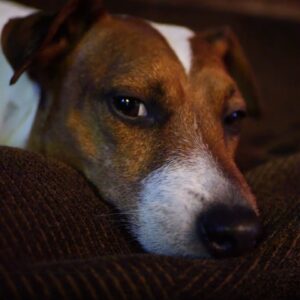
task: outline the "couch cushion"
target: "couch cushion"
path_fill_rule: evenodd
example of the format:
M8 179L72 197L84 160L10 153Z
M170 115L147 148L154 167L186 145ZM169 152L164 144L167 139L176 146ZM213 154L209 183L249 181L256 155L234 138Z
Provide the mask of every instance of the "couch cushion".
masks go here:
M250 299L263 297L269 299L295 299L300 297L299 283L300 279L300 187L299 183L300 167L300 154L273 160L253 170L246 175L257 197L265 229L265 238L259 248L244 257L221 260L184 259L145 254L121 226L123 221L118 221L120 215L102 200L80 174L62 163L46 159L39 155L25 151L2 147L0 151L0 224L1 228L0 243L0 294L1 299L24 298L41 298L45 299L72 298L96 299L101 296L112 299L169 299L191 297L206 299L224 298L225 293L227 299Z
M2 228L0 239L0 261L5 262L27 263L50 260L55 261L63 259L86 258L97 256L120 254L130 254L135 247L130 243L130 238L123 231L112 216L116 213L96 195L93 189L78 172L59 162L48 160L37 154L17 149L2 147L0 153L0 172L1 224Z

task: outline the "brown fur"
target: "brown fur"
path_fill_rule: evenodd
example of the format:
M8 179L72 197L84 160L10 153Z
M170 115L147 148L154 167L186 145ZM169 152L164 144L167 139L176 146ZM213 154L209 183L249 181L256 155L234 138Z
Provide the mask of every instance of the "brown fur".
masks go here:
M35 46L36 52L31 53L28 59L14 64L11 52L13 47L10 37L14 27L14 20L5 28L4 49L8 58L16 69L16 79L26 68L29 73L40 85L44 94L44 101L40 106L28 148L62 160L80 170L99 190L103 197L122 209L135 206L141 180L148 174L173 156L187 156L198 147L208 148L227 176L240 187L240 191L255 210L255 200L241 174L234 163L234 155L239 137L227 133L222 122L226 111L245 107L245 103L223 60L225 53L229 51L231 46L223 46L227 37L208 39L210 34L198 34L193 41L193 67L189 77L166 42L149 24L137 19L103 14L103 10L96 6L99 19L94 15L89 27L84 26L86 19L80 20L75 7L66 15L53 16L53 22L59 18L59 29L51 27L51 36L40 46ZM134 96L156 107L159 112L158 122L148 126L132 125L122 121L111 113L106 103L112 92L117 90L121 94ZM197 142L201 136L202 146Z

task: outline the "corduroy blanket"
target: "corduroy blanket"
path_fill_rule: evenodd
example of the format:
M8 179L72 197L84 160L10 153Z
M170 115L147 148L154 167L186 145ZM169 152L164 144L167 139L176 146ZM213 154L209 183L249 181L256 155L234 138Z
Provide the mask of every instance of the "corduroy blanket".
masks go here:
M244 257L221 260L208 260L165 257L144 253L123 228L123 222L120 215L101 200L86 180L74 170L63 164L26 151L1 147L0 155L0 299L184 299L300 299L300 154L272 160L247 172L247 177L257 197L265 229L264 241L258 249Z

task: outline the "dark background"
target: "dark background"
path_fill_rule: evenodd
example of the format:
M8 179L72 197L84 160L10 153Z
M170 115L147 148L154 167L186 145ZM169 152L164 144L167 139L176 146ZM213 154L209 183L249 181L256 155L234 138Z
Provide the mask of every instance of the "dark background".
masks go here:
M230 25L237 34L248 56L256 76L261 95L261 102L263 114L261 120L248 120L245 125L238 158L241 168L246 169L276 156L288 155L300 149L300 35L300 0L281 1L277 0L231 0L227 1L217 0L133 0L118 1L112 0L104 2L110 13L121 13L130 14L157 21L175 23L188 26L195 30L199 30L224 25ZM22 0L21 2L44 9L55 10L66 1L60 0L47 1L37 0Z

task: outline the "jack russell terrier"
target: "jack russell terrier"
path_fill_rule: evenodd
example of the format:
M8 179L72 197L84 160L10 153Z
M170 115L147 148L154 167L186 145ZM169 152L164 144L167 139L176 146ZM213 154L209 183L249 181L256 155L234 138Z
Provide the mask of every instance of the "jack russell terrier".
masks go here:
M227 28L197 33L185 27L161 24L128 16L107 14L100 0L74 0L68 2L58 13L48 14L4 1L0 3L0 25L3 52L0 52L0 144L27 148L61 160L81 171L86 178L96 186L101 196L127 216L131 232L146 251L159 254L198 257L223 257L239 255L254 248L259 240L261 230L255 198L233 160L239 137L240 124L246 113L246 103L249 114L256 112L255 92L252 74L243 52L234 34Z

